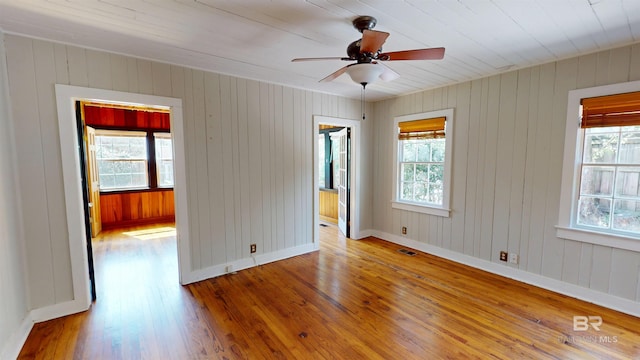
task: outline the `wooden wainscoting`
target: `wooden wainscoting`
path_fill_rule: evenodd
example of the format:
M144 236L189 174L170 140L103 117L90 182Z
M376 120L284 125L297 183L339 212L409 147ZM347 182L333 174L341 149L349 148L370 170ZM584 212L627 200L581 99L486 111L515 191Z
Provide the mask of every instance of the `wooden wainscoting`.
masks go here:
M319 214L321 220L333 223L338 223L338 193L334 190L320 189L319 194Z
M102 193L100 197L100 204L102 219L102 227L108 229L145 224L174 221L175 217L174 194L172 189L133 192Z

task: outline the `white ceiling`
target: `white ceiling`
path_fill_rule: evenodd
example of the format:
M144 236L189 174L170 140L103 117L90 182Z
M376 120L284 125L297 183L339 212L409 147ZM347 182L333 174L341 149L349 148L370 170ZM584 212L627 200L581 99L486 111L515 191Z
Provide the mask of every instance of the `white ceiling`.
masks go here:
M238 0L234 1L202 0L0 0L0 26L4 31L206 70L241 77L356 98L360 97L360 86L350 81L346 73L331 83L317 82L349 62L338 61L291 63L293 57L346 56L346 46L362 35L351 26L351 20L360 15L374 16L379 21L375 29L391 33L383 47L385 52L428 47L446 47L445 59L436 61L405 61L385 62L402 77L390 82L378 82L367 86L367 100L375 100L478 78L493 74L640 41L640 0L432 0L428 1L324 0Z

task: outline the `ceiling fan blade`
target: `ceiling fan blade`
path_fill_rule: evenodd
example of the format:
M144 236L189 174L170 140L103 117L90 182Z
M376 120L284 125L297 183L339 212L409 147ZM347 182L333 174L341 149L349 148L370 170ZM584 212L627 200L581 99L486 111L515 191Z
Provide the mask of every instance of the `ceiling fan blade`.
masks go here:
M400 74L399 74L392 69L381 62L371 62L373 63L381 66L384 70L380 77L383 81L392 81L400 77Z
M290 60L293 62L313 61L332 60L334 60L351 61L356 59L351 59L347 57L317 57L315 58L297 58Z
M378 56L378 59L387 61L408 60L441 60L444 56L445 48L441 47L437 48L420 49L400 51L383 53Z
M345 73L348 67L349 66L344 66L346 67L343 67L326 77L320 80L319 82L327 82L331 81L335 79L344 73Z
M369 53L373 54L377 53L384 43L389 35L389 33L385 32L378 31L372 30L363 30L362 34L363 34L360 46L360 53Z

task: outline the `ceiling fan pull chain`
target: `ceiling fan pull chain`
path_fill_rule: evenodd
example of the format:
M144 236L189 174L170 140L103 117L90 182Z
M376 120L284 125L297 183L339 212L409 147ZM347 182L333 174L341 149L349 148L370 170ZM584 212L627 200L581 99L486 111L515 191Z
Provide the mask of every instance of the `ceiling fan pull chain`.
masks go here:
M365 90L366 84L364 83L362 84L361 97L361 104L362 120L364 121L366 117L365 114L365 106L366 108L365 101Z

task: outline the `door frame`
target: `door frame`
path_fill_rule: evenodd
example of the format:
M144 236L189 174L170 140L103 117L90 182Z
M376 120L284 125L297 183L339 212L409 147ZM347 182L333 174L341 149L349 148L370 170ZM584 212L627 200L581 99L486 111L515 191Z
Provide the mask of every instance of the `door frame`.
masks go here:
M313 202L313 229L314 237L313 239L315 248L319 250L319 174L318 143L317 139L319 131L319 125L324 124L337 126L351 128L351 150L350 183L351 187L350 192L350 239L361 239L360 218L360 208L357 201L361 198L360 191L360 171L361 167L360 144L361 124L359 120L348 119L333 117L314 115L313 120L313 176L314 201Z
M177 241L177 250L180 283L183 284L191 270L188 211L187 202L186 163L182 99L73 86L56 84L55 89L60 140L66 209L74 300L64 308L68 314L83 311L90 307L91 301L87 248L85 243L86 235L85 219L80 172L80 162L78 150L79 142L76 125L75 101L88 100L119 104L144 104L167 107L171 110L170 123L174 152L174 187Z

